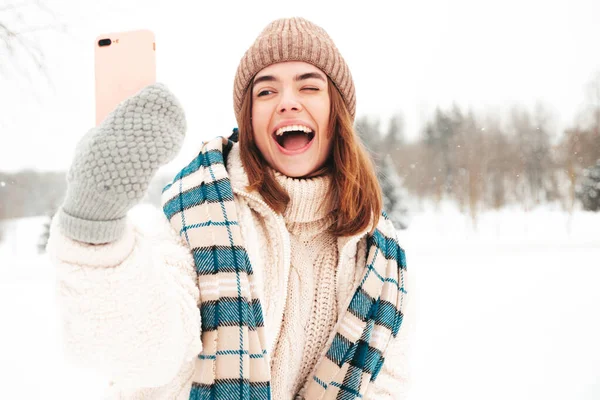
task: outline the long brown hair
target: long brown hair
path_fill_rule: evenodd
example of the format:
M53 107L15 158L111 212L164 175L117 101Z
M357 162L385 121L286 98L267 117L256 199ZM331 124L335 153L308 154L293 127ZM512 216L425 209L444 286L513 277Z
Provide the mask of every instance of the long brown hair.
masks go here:
M377 224L382 210L382 200L381 191L372 161L354 130L351 116L340 93L333 83L328 78L328 88L331 105L329 124L333 137L332 152L325 165L312 176L331 173L331 185L332 195L329 199L335 211L336 222L329 231L336 236L349 236L357 234L371 226L373 231ZM254 140L251 117L252 113L252 91L250 87L244 95L239 122L239 137L242 163L249 179L249 191L257 190L272 209L279 213L284 212L290 200L286 192L276 180L272 171L262 156Z

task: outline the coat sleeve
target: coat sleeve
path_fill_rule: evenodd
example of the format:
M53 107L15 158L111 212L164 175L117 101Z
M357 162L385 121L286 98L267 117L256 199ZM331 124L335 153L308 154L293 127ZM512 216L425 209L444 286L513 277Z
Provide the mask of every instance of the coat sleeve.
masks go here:
M405 275L405 288L407 292L405 295L404 318L396 338L391 341L384 356L385 360L375 382L368 386L364 399L369 400L406 400L410 398L410 391L412 387L413 375L411 366L411 362L415 330L415 319L414 282L414 272Z
M62 326L63 345L66 356L77 365L90 369L122 388L158 387L172 381L183 366L199 354L202 348L200 337L200 314L198 310L199 294L194 264L191 253L159 210L148 206L138 206L129 212L125 235L116 242L100 245L93 245L74 241L62 235L55 220L52 225L48 246L48 253L56 269L56 294Z

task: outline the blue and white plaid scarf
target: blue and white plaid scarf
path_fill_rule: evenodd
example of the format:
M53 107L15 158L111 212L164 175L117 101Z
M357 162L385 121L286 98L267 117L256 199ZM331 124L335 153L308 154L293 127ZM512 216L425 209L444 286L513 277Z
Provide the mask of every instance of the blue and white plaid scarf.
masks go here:
M255 289L254 274L243 242L230 180L225 167L227 156L237 136L234 130L234 135L229 138L219 137L204 144L198 156L175 177L174 181L163 189L163 209L167 218L189 246L195 262L200 292L201 334L203 349L198 358L189 399L271 399L269 359L267 355L261 302ZM368 250L362 278L340 323L327 353L318 363L314 375L306 382L305 399L348 399L361 398L382 367L387 346L397 335L403 319L404 275L406 268L405 253L398 244L393 226L384 213L374 233L367 236Z

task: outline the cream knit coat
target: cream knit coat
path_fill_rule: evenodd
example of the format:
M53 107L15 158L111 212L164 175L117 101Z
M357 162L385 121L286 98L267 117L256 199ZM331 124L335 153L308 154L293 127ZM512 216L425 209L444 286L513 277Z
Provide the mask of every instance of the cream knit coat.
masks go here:
M83 367L93 369L109 382L105 397L113 399L188 399L193 375L197 373L195 361L202 348L200 333L199 294L194 263L190 251L170 225L161 210L141 204L129 212L126 233L118 241L103 245L92 245L74 241L62 235L55 220L52 225L47 251L55 263L57 275L57 293L61 314L65 349L69 358ZM263 305L269 355L273 354L283 326L291 263L290 236L283 217L276 215L244 190L247 182L236 143L228 156L227 168L235 195L235 201L249 257L258 281L264 284L258 289ZM409 372L409 344L414 328L411 274L407 274L407 298L405 317L398 336L389 346L384 356L386 360L376 382L369 387L365 399L406 399L410 387ZM338 257L335 275L335 303L339 314L350 296L358 274L357 260L365 260L366 234L337 239ZM272 370L273 394L280 393L279 388L292 386L297 374L280 374ZM322 351L328 349L330 336ZM283 268L268 268L281 264ZM286 357L278 353L275 358Z

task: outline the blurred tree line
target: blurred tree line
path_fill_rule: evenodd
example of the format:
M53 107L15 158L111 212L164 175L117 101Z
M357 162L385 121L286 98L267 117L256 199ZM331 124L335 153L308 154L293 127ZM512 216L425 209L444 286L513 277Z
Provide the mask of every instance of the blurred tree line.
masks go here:
M48 215L53 216L62 203L66 194L66 172L42 172L30 170L13 173L0 173L0 220L5 219ZM172 178L171 174L158 174L150 184L144 202L159 205L162 189Z
M373 157L384 192L385 209L393 215L398 228L406 227L407 197L419 201L430 200L437 204L444 200L454 201L464 213L470 215L474 221L482 210L517 205L527 210L543 203L559 204L564 210L572 211L578 202L586 209L593 209L594 199L600 197L600 182L596 183L597 163L600 158L600 72L589 86L588 106L581 113L576 123L559 133L552 129L552 113L541 104L531 111L517 106L503 122L497 116L479 115L472 110L464 110L456 106L446 109L438 108L424 126L418 139L407 142L402 114L394 115L383 130L379 119L371 116L362 116L356 120L356 129ZM61 203L66 189L65 172L39 172L30 170L16 173L0 173L0 219L53 214ZM158 205L162 187L169 182L170 176L159 173L151 184L146 201Z
M475 223L479 211L486 209L497 209L510 205L516 205L528 210L543 203L555 203L571 213L579 200L585 210L590 202L585 196L600 197L600 184L591 185L589 177L596 173L590 169L600 158L600 72L588 85L587 107L580 113L575 124L561 133L552 129L552 113L540 103L531 111L521 107L514 107L504 122L498 116L479 115L471 109L464 110L455 105L447 109L437 108L422 130L417 140L406 142L401 113L394 116L387 122L387 129L382 129L380 119L367 116L360 117L356 123L358 132L378 166L387 156L392 159L406 189L419 200L431 200L437 205L444 199L454 201L464 213L470 215Z

